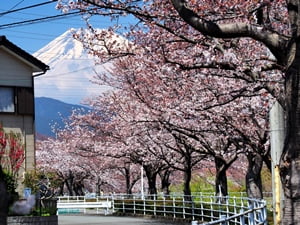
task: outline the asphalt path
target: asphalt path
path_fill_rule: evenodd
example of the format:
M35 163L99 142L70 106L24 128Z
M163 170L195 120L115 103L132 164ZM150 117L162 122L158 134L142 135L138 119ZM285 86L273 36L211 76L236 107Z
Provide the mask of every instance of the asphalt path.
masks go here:
M58 218L58 225L164 225L185 224L183 223L182 223L171 221L139 217L127 217L105 216L90 215L82 216L77 216L59 215Z

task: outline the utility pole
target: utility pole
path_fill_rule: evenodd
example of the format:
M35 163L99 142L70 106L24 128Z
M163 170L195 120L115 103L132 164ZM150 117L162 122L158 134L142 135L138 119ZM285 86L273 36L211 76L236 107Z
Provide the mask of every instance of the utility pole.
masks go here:
M275 225L279 225L281 223L283 203L283 195L282 186L280 178L280 172L279 167L280 159L282 152L284 144L285 134L285 122L284 111L278 102L275 102L270 112L270 141L271 147L272 169L272 190L273 194L274 222Z

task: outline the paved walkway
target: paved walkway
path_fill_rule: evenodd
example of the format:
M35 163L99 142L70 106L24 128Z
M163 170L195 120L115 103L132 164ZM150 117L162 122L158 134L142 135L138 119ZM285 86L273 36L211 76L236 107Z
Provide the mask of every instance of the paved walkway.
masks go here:
M168 221L164 220L136 217L126 217L104 216L73 216L59 215L58 218L58 225L170 225L179 224L178 222ZM182 225L184 223L180 223Z

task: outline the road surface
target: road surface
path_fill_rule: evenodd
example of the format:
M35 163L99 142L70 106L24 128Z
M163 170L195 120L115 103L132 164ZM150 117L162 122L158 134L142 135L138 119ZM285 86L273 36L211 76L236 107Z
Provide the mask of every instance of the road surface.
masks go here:
M100 216L95 215L95 216L88 215L84 216L78 215L73 216L65 215L59 215L58 218L58 225L173 225L178 224L182 225L185 223L180 222L176 222L164 220L147 218L137 217L126 217L104 216ZM189 224L191 223L187 223L185 224Z

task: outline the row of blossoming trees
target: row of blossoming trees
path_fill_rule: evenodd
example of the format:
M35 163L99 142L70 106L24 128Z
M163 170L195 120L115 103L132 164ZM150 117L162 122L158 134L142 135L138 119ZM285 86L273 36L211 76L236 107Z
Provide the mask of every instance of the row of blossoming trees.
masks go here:
M44 169L55 169L71 192L79 193L84 183L84 178L92 177L99 187L103 184L118 186L122 176L126 184L126 188L129 193L139 178L139 167L142 166L148 179L149 193L157 193L156 178L160 175L162 186L167 192L171 174L178 170L183 174L184 194L189 195L192 174L207 162L214 162L216 194L228 195L226 172L236 160L246 159L246 183L248 196L262 198L262 191L260 173L264 161L271 170L269 138L268 113L275 98L283 104L283 76L284 68L278 39L287 40L290 33L290 26L286 18L287 9L284 1L220 1L190 1L187 6L181 1L126 1L115 1L69 1L59 1L58 7L65 11L78 8L91 15L106 15L118 18L125 14L132 14L137 20L137 25L128 28L126 35L127 41L115 35L116 29L102 30L94 29L90 23L88 29L75 33L74 37L83 42L87 50L97 58L96 63L106 63L106 71L97 73L93 82L112 87L111 91L89 100L92 110L86 114L74 113L66 129L59 132L56 140L49 140L42 142L38 153L39 165ZM51 168L47 168L47 163L51 164ZM262 31L266 32L264 37Z
M273 95L280 91L280 84L278 80L281 74L274 72L272 79L263 79L259 82L253 82L253 77L272 59L267 57L251 64L250 58L265 50L261 46L250 52L246 50L250 40L236 40L236 52L231 49L232 43L226 40L216 42L215 50L203 44L195 44L197 36L192 30L181 28L186 37L180 37L148 23L147 29L143 27L128 34L128 41L118 36L111 30L88 29L75 33L74 37L82 41L86 48L98 59L97 63L105 63L106 71L97 73L93 82L110 86L111 90L97 97L93 97L86 102L91 106L91 111L86 113L74 112L67 124L66 129L58 131L56 140L50 139L39 143L37 159L38 165L42 170L55 171L63 182L59 191L61 195L65 187L71 195L82 195L87 185L85 181L92 180L100 193L101 186L108 187L112 190L120 190L120 186L126 186L126 191L130 194L135 184L140 178L140 167L143 167L148 183L149 194L157 194L157 177L160 177L161 188L166 194L169 190L169 185L182 175L184 194L188 196L191 194L190 185L193 173L208 165L214 168L216 195L228 195L226 171L238 160L246 162L238 164L246 167L246 186L249 197L262 198L262 184L260 174L264 162L271 169L269 138L268 112L274 100L267 87L272 84ZM207 37L207 43L217 41ZM215 62L215 57L220 62Z
M137 138L135 133L129 130L133 135L130 140L140 141L139 148L161 153L165 152L178 161L167 164L176 167L191 167L186 164L179 163L195 157L178 157L182 152L193 151L192 155L203 154L223 162L222 157L234 159L234 152L246 151L249 164L261 161L268 155L264 147L267 140L265 116L269 106L267 96L271 95L279 101L286 113L287 135L280 163L281 180L284 186L285 202L283 224L299 224L300 203L299 180L300 138L300 109L299 104L300 76L300 44L300 13L300 2L293 0L234 0L230 1L216 0L125 0L121 1L117 0L60 0L57 7L65 12L74 9L80 9L86 15L110 16L119 27L120 16L129 15L137 19L135 26L127 27L129 40L135 45L125 50L117 42L111 43L105 41L102 34L89 35L93 41L87 41L87 47L102 60L106 58L103 53L107 53L114 58L126 57L113 64L117 65L112 73L125 75L115 80L119 92L114 94L109 103L116 99L122 106L112 106L121 111L115 111L112 116L119 116L121 121L130 122L139 127L144 120L140 134L147 134L149 138ZM255 178L260 166L255 164L248 172L247 176ZM126 101L134 98L139 102L133 105ZM150 126L157 128L156 132L147 131ZM125 111L135 111L134 116L129 116ZM124 142L125 148L129 148L128 142ZM229 146L224 154L223 146ZM102 40L102 49L97 41ZM159 143L164 138L164 145ZM196 161L191 160L190 166ZM263 159L256 159L259 155ZM122 91L128 88L127 93Z
M193 76L205 75L219 77L217 84L221 84L232 90L230 97L237 101L245 99L233 96L249 96L250 91L254 95L262 95L264 90L278 100L285 112L286 120L286 138L279 165L285 200L283 224L298 224L300 220L297 216L300 212L299 172L300 150L300 103L299 91L300 87L300 59L299 55L300 49L300 13L300 2L295 0L234 0L230 1L216 0L125 0L121 1L117 0L60 0L57 7L65 12L74 9L79 9L90 18L94 15L101 16L110 16L115 21L116 27L120 27L120 17L129 15L138 21L133 27L123 27L129 30L128 38L139 47L134 50L144 49L138 54L144 54L147 58L149 64L154 55L153 65L160 65L161 71L166 63L167 68L172 68L172 72L183 71L177 75L189 74ZM129 57L136 55L136 51L122 51L115 42L113 50L104 40L103 46L112 57L124 56ZM222 79L236 79L243 83L247 83L246 87L236 85L232 88L228 84L222 83ZM209 88L205 90L215 96L218 101L229 102L223 96ZM94 41L104 38L100 35L95 35ZM252 149L262 145L256 142L251 147ZM93 47L96 43L90 42L87 47ZM143 97L143 93L132 89L139 95ZM150 67L146 72L154 72ZM264 106L263 111L268 110L268 106ZM180 82L177 87L181 93ZM167 82L168 77L160 81ZM213 105L219 105L223 103L216 104L212 101ZM139 62L138 57L134 63ZM95 53L99 56L99 50ZM197 112L201 111L201 106ZM249 141L246 146L250 146Z
M140 166L144 169L148 182L148 192L154 195L157 191L157 177L160 177L162 189L167 193L169 185L181 175L184 185L184 194L190 195L190 184L193 173L208 165L214 166L216 195L228 195L226 171L237 161L245 161L246 173L246 186L249 197L262 198L262 187L260 173L264 162L271 170L269 138L268 112L275 98L281 101L282 85L282 67L276 62L274 49L268 50L265 43L260 43L253 39L240 37L220 39L201 34L190 26L179 17L171 2L167 1L155 1L138 4L134 1L117 2L91 1L72 1L68 5L65 0L58 3L58 7L65 11L76 8L84 9L86 13L116 17L126 13L132 14L139 22L126 33L126 40L115 34L116 29L102 30L94 29L92 24L80 32L74 33L74 37L81 41L89 52L97 58L96 63L105 63L106 71L97 72L94 82L112 87L110 91L86 101L93 108L87 113L74 112L66 129L59 131L55 140L50 139L39 143L38 166L44 170L54 170L62 181L61 193L66 186L70 194L82 195L88 179L93 180L99 193L104 184L112 190L126 186L126 192L131 193L136 183L140 178ZM206 20L212 20L224 24L237 20L246 21L254 27L265 29L271 27L278 32L288 35L288 25L277 20L268 21L275 11L284 8L284 2L268 4L257 1L230 1L226 2L192 1L190 6ZM286 10L281 14L275 14L280 19L285 16Z

